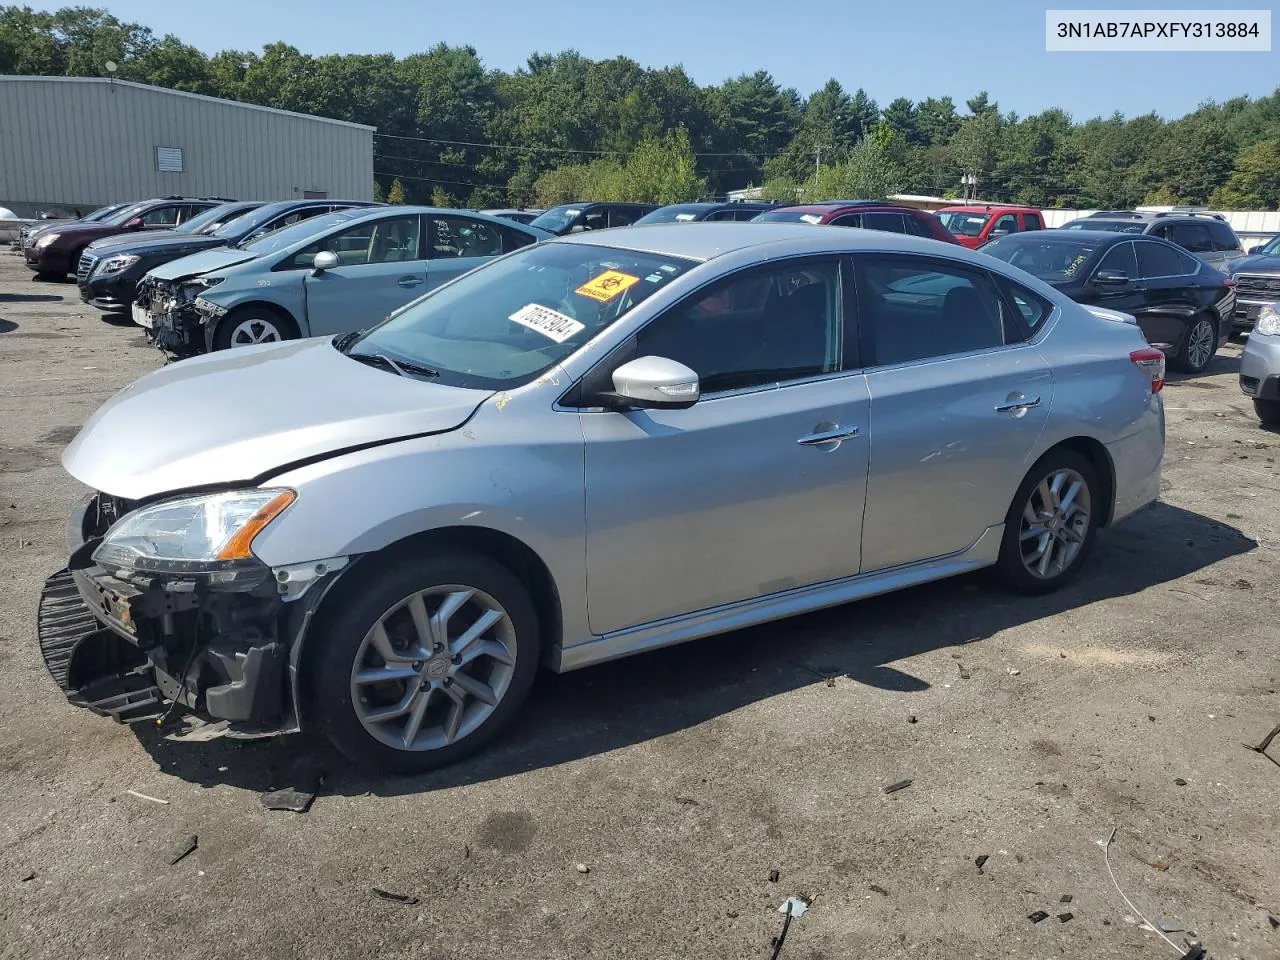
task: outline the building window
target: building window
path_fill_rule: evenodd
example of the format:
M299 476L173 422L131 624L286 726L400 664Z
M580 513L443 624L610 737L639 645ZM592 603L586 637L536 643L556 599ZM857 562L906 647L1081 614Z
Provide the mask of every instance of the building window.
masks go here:
M304 190L303 195L305 199L327 199L328 195L326 191Z
M161 172L171 172L182 173L184 168L182 148L157 146L155 149L157 170Z

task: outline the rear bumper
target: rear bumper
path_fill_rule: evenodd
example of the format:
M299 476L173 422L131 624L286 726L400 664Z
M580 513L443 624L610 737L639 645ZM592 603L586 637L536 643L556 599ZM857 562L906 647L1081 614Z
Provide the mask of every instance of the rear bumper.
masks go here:
M1163 402L1152 407L1139 431L1119 440L1106 444L1114 468L1115 488L1111 522L1116 523L1159 498L1162 462L1164 453L1165 431Z

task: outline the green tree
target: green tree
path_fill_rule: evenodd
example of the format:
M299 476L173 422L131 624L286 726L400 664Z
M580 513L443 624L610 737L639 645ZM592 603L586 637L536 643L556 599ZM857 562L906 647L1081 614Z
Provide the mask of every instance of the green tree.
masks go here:
M895 162L891 148L895 135L886 125L875 129L854 148L846 161L821 168L807 181L802 189L804 200L810 202L832 199L882 199L900 190L902 185L902 171Z
M641 142L627 159L625 166L625 199L666 204L695 200L706 193L706 181L698 175L687 132L682 127L659 138L648 138Z
M1280 139L1258 142L1244 149L1237 155L1232 172L1224 185L1216 189L1210 199L1210 204L1216 208L1229 210L1252 209L1274 210L1280 207Z
M987 110L966 119L952 139L950 146L953 160L967 180L965 194L968 199L978 196L983 184L993 171L998 156L1000 135L999 116L993 112Z
M373 182L372 199L376 202L385 202L386 197L381 183L375 178Z
M918 111L912 101L904 97L898 97L889 103L882 113L881 122L892 131L901 144L907 145L922 141L921 132L918 126Z
M407 203L406 192L405 188L399 178L393 180L385 201L395 205L403 205Z
M1176 122L1170 132L1169 147L1164 166L1164 184L1185 203L1204 204L1213 192L1226 182L1232 171L1235 148L1226 124L1215 110L1202 108L1195 113Z

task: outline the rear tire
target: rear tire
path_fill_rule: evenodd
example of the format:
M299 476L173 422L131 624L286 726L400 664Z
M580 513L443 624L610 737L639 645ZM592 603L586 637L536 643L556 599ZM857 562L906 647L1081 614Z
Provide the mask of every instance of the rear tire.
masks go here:
M505 566L483 554L448 552L374 563L334 597L304 655L304 716L317 718L319 727L340 752L355 762L386 772L417 773L453 763L485 745L513 720L528 695L539 666L540 640L537 614L527 589ZM387 680L377 680L379 671L388 671Z
M1254 399L1253 403L1255 411L1259 419L1264 425L1273 426L1280 425L1280 400Z
M232 310L219 321L213 337L212 346L214 351L265 343L272 343L295 339L299 336L297 328L291 319L267 308L252 306Z
M1101 499L1102 490L1094 467L1088 459L1074 450L1064 449L1049 452L1033 466L1020 486L1008 511L996 571L999 578L1010 589L1026 594L1042 594L1058 589L1075 575L1090 551L1104 506Z
M1176 354L1169 363L1173 369L1183 373L1198 374L1204 371L1210 363L1217 350L1218 331L1214 321L1202 315L1197 315L1193 320L1186 332Z

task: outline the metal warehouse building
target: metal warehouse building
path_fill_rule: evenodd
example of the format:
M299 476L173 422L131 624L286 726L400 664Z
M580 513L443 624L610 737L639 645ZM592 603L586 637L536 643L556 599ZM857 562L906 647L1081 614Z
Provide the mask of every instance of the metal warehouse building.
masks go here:
M175 195L270 201L314 197L369 200L373 191L373 127L106 78L26 77L0 76L0 204L26 217L48 209L87 211L108 203Z

